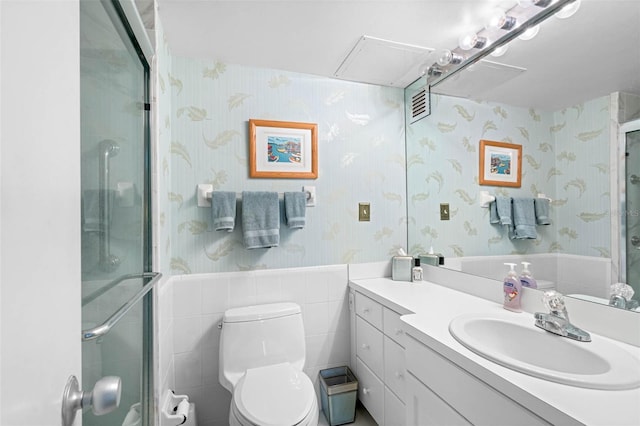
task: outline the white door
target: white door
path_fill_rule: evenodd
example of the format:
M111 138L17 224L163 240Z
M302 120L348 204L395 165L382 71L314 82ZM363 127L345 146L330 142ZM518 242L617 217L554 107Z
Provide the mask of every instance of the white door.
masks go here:
M4 426L35 425L60 425L62 395L68 376L81 374L80 305L81 284L80 239L80 208L79 0L44 0L40 1L0 0L0 264L0 424Z

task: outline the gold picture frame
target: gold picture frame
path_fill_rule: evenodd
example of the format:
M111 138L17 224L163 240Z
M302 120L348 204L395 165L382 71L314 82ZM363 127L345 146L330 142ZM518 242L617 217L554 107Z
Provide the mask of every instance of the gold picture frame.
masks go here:
M485 140L480 140L479 175L479 179L480 185L484 185L514 187L521 187L522 165L522 145L500 142Z
M314 179L318 178L318 149L317 145L318 135L317 123L290 122L267 120L249 119L249 152L250 178L283 178Z

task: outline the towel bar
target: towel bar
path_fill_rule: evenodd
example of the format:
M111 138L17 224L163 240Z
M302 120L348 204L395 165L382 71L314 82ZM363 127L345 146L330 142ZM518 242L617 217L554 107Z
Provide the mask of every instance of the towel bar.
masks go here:
M213 185L209 184L197 184L197 203L198 207L211 207L211 201L213 189ZM306 202L306 207L311 207L315 206L316 202L316 195L315 186L304 186L302 191L306 193L307 204ZM278 192L279 199L283 199L284 195L284 192ZM241 201L241 193L236 193L236 198Z
M487 191L481 191L479 192L480 198L479 203L481 208L489 208L490 203L494 201L495 201L496 197L492 195ZM542 193L538 193L536 198L549 200L547 201L551 202L553 201L553 200Z

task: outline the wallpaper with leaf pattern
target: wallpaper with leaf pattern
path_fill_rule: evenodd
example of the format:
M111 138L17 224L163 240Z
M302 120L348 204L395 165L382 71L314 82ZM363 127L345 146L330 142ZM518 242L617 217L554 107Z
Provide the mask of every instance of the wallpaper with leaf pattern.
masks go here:
M556 112L544 111L432 94L432 115L407 127L408 236L411 253L423 252L431 247L447 256L471 256L499 254L562 252L566 253L610 257L609 186L609 97L600 98ZM489 224L488 209L479 208L479 192L485 190L497 196L534 197L541 192L554 200L551 207L552 225L537 227L538 238L534 240L511 240L503 227ZM480 139L522 144L522 186L518 188L479 185L479 143ZM450 203L450 221L440 221L439 203ZM419 82L406 90L410 95L420 86Z
M183 58L172 56L169 69L163 68L158 76L163 93L171 93L170 108L160 118L162 175L170 177L170 185L161 186L161 226L170 228L162 243L170 253L170 268L174 274L199 273L377 261L387 259L398 247L406 245L404 105L403 90L336 80L301 74L227 64L220 62ZM300 191L303 185L315 185L317 193L317 205L307 209L306 226L303 230L290 230L281 223L279 248L247 250L243 247L239 214L233 233L213 231L211 226L210 209L196 207L196 184L211 183L216 190L235 191ZM250 118L317 123L319 127L319 179L253 179L248 177L248 122ZM371 206L371 222L358 222L358 202L369 202Z

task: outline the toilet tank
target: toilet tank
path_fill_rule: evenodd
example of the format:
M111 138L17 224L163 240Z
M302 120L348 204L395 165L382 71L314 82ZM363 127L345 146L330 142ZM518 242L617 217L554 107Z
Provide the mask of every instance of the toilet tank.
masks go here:
M300 305L293 303L277 303L236 308L228 310L224 313L222 330L220 337L219 362L219 382L231 392L236 383L244 374L247 369L288 362L301 371L304 367L305 361L305 337Z

